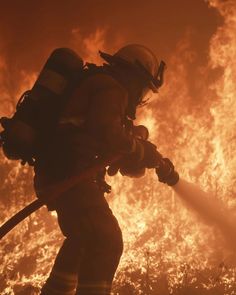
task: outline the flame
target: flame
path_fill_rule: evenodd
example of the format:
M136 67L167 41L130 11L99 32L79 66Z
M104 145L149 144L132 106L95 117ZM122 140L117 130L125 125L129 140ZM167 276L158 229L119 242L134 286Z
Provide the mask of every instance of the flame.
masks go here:
M106 29L98 29L93 33L85 37L83 37L79 28L74 28L72 31L73 41L72 39L73 48L77 49L78 47L78 52L80 52L82 46L83 58L87 61L88 61L92 63L96 63L99 62L98 54L98 50L104 50L105 42Z
M168 63L165 85L157 96L147 107L139 109L138 122L147 126L150 131L150 140L156 144L161 153L174 161L180 174L189 181L199 185L203 189L212 193L211 200L223 202L230 215L235 216L234 210L236 206L235 196L236 162L235 151L236 143L234 131L236 126L235 112L236 78L236 38L234 30L236 23L236 6L234 1L211 0L208 5L217 9L224 19L223 25L217 29L209 44L209 64L195 67L197 54L192 47L189 36L191 32L187 32L185 38L180 41ZM206 223L185 206L170 188L158 183L156 176L150 169L144 178L138 179L130 179L119 175L108 179L114 190L107 198L114 213L117 217L123 232L125 249L113 287L114 294L223 294L234 294L236 287L236 262L234 253L228 247L216 225ZM1 294L36 294L47 277L59 246L63 239L58 229L55 214L50 215L44 207L19 226L0 242L0 286ZM32 177L32 171L0 158L3 167L1 185L0 220L4 221L20 208L32 200L33 190L28 179ZM94 55L97 49L112 51L117 48L106 45L106 30L99 29L93 34L84 39L78 29L74 29L72 43L76 49L83 47L85 58L96 63L98 59ZM34 73L21 73L20 87L11 94L11 89L4 79L7 67L3 56L0 60L0 88L6 101L31 86L36 77ZM188 75L193 72L198 79L193 86L200 91L197 99L190 86L193 82ZM12 106L1 107L1 114L12 112ZM12 196L9 202L8 195Z

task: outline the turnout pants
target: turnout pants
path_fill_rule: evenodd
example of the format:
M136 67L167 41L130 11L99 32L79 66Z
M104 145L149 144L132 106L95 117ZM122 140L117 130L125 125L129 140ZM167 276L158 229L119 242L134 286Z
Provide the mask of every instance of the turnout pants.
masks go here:
M98 196L99 192L95 190L91 190L91 182L90 185L90 196L95 192L100 201L93 204L94 205L83 209L79 209L80 206L74 202L72 197L71 202L64 198L62 203L57 207L58 221L61 229L66 238L57 256L53 267L49 277L42 289L41 295L109 295L111 290L112 281L120 259L123 249L122 235L117 221L108 206L103 195Z

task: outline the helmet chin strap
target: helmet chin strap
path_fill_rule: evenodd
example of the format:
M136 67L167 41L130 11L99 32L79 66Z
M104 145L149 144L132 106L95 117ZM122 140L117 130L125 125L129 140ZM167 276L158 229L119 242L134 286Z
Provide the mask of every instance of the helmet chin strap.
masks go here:
M134 120L136 119L136 106L130 102L129 103L129 104L126 111L126 114L129 119Z
M142 94L143 88L140 88L136 93L132 92L132 90L129 91L129 101L127 109L126 114L131 120L135 120L136 118L136 111L138 106L142 105Z

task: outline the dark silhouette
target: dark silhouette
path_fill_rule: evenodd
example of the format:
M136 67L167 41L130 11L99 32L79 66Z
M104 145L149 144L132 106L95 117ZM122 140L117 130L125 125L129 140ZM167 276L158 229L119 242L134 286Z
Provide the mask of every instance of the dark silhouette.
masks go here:
M146 168L155 168L160 181L173 186L178 180L178 175L169 159L163 159L152 143L148 141L148 129L143 126L135 126L136 108L145 103L146 95L149 90L156 92L163 82L164 62L159 64L154 54L146 47L134 44L123 47L115 55L99 52L105 62L102 67L92 64L83 65L83 62L75 52L64 48L56 49L49 58L32 89L24 94L18 104L16 114L10 119L1 119L4 130L1 135L5 154L8 158L21 160L34 166L35 174L34 183L38 198L47 204L49 210L56 210L60 227L65 238L49 277L41 291L41 295L76 294L83 295L92 294L101 295L110 294L112 281L122 253L123 245L121 230L104 197L104 193L109 193L111 188L105 181L106 172L113 177L119 170L122 175L137 177L144 175ZM77 175L81 176L75 181L69 181ZM56 195L53 199L49 194Z

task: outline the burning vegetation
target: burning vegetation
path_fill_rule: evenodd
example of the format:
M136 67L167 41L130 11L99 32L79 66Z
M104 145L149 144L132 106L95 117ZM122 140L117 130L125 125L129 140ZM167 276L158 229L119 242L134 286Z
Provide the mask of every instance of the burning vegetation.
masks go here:
M190 185L187 190L176 189L179 196L170 188L158 182L155 172L151 170L142 179L131 179L118 175L112 178L107 179L113 189L107 198L114 213L117 217L123 231L125 249L113 288L113 295L143 294L148 295L187 294L208 295L236 294L236 263L235 246L236 192L235 188L236 176L236 140L235 136L236 124L236 67L235 63L236 55L236 8L235 1L211 0L209 4L217 9L225 20L210 40L208 60L205 66L197 67L195 62L196 54L189 41L191 32L187 32L185 38L178 43L169 61L165 84L158 95L144 108L140 108L140 122L150 129L151 138L162 154L172 159L181 177L201 187L198 191ZM0 243L0 291L2 295L20 294L25 295L36 294L47 277L55 257L63 238L58 228L55 214L47 212L46 208L42 208L23 222L3 239ZM7 161L1 153L0 180L0 218L1 224L35 198L31 182L33 174L29 167L21 167L19 163ZM4 59L0 57L0 88L2 97L0 115L12 114L16 101L11 99L30 87L36 78L35 72L27 76L25 72L20 72L21 82L17 90L10 82L6 83L7 65ZM86 59L92 58L94 48L103 50L105 34L103 30L99 30L92 36L87 38L84 44ZM193 85L188 73L192 73L199 79ZM74 48L79 32L74 30ZM208 192L204 194L201 189Z

